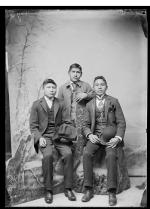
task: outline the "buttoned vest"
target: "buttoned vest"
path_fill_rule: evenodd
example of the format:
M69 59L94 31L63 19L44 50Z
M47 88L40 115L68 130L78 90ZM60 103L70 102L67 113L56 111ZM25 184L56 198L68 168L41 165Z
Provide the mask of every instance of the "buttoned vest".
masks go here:
M53 135L55 131L55 127L54 116L54 104L52 104L51 110L48 106L46 102L48 117L48 125L43 135L43 137L47 138L51 138Z

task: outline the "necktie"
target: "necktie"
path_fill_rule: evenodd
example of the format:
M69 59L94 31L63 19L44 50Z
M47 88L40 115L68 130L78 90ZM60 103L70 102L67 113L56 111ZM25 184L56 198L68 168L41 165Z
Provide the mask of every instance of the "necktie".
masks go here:
M76 91L77 87L77 83L73 82L75 83L72 83L73 91L74 93Z
M104 104L103 105L103 100L101 98L98 103L98 108L101 109L103 108Z

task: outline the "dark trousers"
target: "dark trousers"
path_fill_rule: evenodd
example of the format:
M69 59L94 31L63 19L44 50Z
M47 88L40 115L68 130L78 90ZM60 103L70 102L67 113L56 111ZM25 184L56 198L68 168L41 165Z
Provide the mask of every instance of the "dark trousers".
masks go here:
M43 175L44 181L44 185L46 190L52 190L53 184L53 147L52 147L53 145L51 140L47 140L47 146L44 148L40 148L41 151L43 155L42 164ZM58 143L54 145L56 150L57 150L62 157L64 164L64 176L65 188L72 188L73 176L73 162L71 146L62 143Z
M5 206L7 207L11 207L11 200L10 196L6 187L5 188Z
M83 155L83 160L84 178L84 186L94 187L93 186L93 159L94 155L98 149L98 151L102 150L100 148L99 150L100 146L104 146L105 145L94 144L89 141L88 140L86 147L84 148ZM117 152L116 148L107 148L107 147L105 148L106 152L106 157L107 175L107 187L108 191L111 189L116 189L117 187Z

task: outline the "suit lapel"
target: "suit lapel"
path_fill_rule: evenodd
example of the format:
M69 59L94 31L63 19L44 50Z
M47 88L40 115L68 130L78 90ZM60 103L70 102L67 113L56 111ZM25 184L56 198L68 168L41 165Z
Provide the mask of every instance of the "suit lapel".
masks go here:
M47 105L44 97L43 97L40 102L41 105L46 112L47 112Z
M96 103L96 98L95 97L92 101L91 108L92 112L93 110L92 114L94 119L95 119L95 115Z
M70 100L72 93L71 86L70 82L68 82L65 87L66 88L65 91L66 89L65 93L68 98L69 98L67 101L67 102L70 107L71 103L71 98Z
M105 111L105 118L107 119L108 110L110 102L110 100L107 94L105 98L105 104L104 105L105 109L104 107Z
M55 121L56 116L60 106L58 101L55 97L54 100L54 121Z
M91 126L91 131L94 132L95 126L95 116L96 112L95 114L96 108L96 98L93 98L89 104L90 106L91 113L90 117L92 117L91 120L92 121ZM90 103L91 103L91 104L90 105Z
M56 117L56 116L60 106L58 101L55 97L54 99L54 105L53 103L54 107L54 122ZM40 103L43 108L46 112L47 114L48 109L47 111L47 106L45 98L44 97L42 98L41 99Z

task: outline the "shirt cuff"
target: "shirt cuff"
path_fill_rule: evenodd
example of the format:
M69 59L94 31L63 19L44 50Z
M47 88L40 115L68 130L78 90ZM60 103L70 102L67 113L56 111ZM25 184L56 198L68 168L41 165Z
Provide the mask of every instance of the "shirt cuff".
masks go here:
M122 141L122 137L118 136L115 136L115 138L117 138Z
M85 100L88 96L88 93L86 92L84 92L86 95Z
M87 140L89 136L89 135L93 133L88 133L86 136Z

